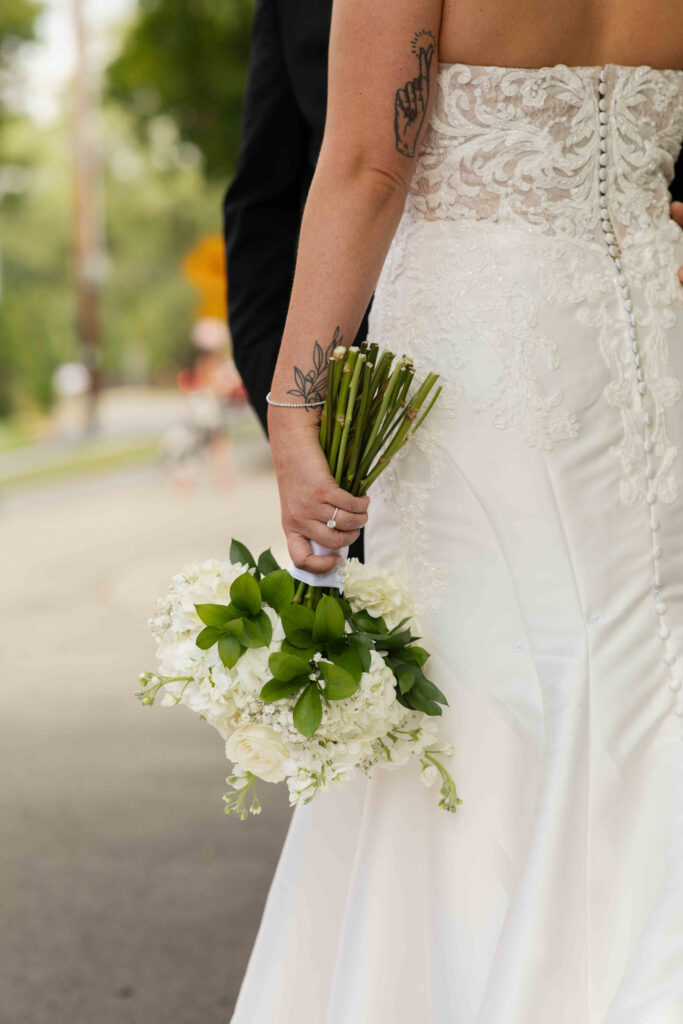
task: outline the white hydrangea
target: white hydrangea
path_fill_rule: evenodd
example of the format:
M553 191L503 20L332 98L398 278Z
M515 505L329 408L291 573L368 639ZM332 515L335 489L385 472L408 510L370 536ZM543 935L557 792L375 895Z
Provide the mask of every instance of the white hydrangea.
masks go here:
M405 580L372 563L363 563L353 558L346 561L342 571L344 587L344 595L354 611L367 610L371 615L383 617L389 629L393 629L402 619L415 615Z

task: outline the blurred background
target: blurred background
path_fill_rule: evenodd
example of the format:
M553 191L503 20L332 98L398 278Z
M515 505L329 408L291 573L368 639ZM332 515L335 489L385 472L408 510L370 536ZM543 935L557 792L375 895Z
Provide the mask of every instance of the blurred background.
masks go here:
M226 556L231 535L285 558L269 450L233 366L225 310L225 276L219 206L237 154L253 1L245 0L1 0L0 28L0 658L2 663L0 905L0 1020L5 1024L227 1024L289 817L285 793L264 792L264 814L243 824L222 814L226 763L220 736L185 709L143 709L133 697L139 671L155 668L147 620L172 575L191 559Z

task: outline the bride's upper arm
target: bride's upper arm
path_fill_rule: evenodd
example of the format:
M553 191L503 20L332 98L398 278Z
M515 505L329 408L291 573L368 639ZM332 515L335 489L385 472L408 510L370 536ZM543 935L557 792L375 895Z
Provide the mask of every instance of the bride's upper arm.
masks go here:
M385 177L390 186L407 187L411 177L416 154L433 106L438 60L438 37L443 0L334 0L330 44L327 117L321 161L349 174L371 169Z

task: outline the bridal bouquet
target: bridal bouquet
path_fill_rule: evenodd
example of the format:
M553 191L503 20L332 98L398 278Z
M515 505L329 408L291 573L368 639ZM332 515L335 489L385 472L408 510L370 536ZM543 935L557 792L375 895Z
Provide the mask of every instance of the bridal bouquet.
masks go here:
M141 674L138 698L150 706L160 694L162 705L186 704L215 727L226 741L226 755L233 765L225 812L242 818L261 809L254 790L256 781L287 782L291 804L309 802L317 793L348 779L358 770L369 773L378 764L394 769L414 759L427 786L440 779L440 806L452 812L461 801L443 761L452 751L448 745L439 745L435 721L448 701L423 671L429 655L412 633L413 612L405 582L381 568L349 559L331 585L321 586L292 578L299 570L280 568L269 549L256 559L242 542L232 540L229 561L211 560L189 566L174 578L151 623L160 670ZM321 421L321 441L334 477L351 493L362 494L422 422L439 394L433 373L408 397L415 371L410 363L372 346L335 350L329 364L327 397Z

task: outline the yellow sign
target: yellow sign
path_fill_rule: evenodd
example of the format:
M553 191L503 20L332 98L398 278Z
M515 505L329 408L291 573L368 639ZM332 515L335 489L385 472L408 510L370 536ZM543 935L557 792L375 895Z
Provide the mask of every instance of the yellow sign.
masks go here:
M227 289L225 251L223 237L216 235L208 235L201 239L193 249L185 256L182 265L184 276L199 290L200 298L196 314L197 318L210 317L225 320L227 313Z

